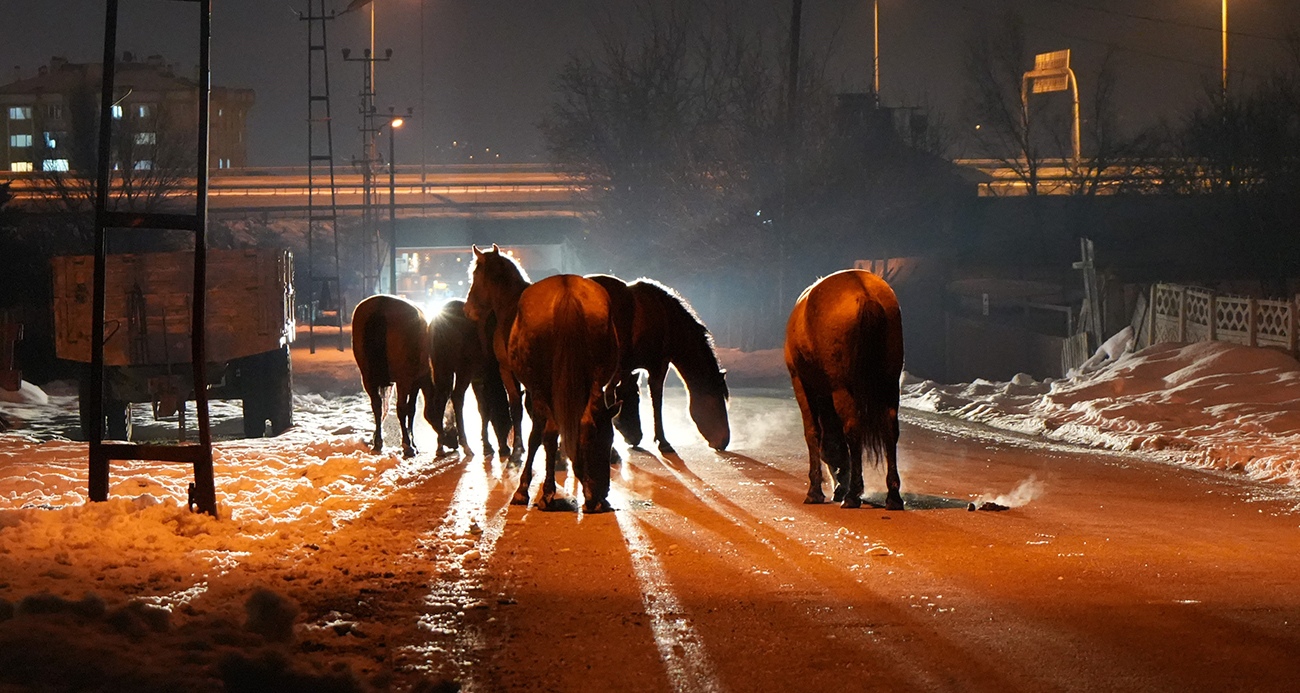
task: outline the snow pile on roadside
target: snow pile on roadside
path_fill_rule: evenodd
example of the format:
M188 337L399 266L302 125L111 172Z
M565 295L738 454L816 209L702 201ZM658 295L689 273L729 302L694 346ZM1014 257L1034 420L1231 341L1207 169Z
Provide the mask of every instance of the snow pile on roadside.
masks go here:
M148 579L163 575L199 575L280 555L288 548L321 541L340 526L357 518L365 509L420 473L418 464L395 455L372 455L359 436L328 436L315 431L297 429L277 438L215 444L214 461L220 521L186 509L187 487L193 476L189 466L148 462L116 462L112 467L109 502L87 503L86 444L53 441L38 444L17 436L0 436L0 555L29 563L31 575L77 573L88 565L107 566Z
M975 381L971 383L944 385L903 375L903 405L1046 438L1119 450L1148 452L1173 462L1204 468L1241 471L1256 479L1283 482L1300 487L1300 362L1278 351L1217 342L1155 345L1135 353L1125 353L1122 333L1098 350L1099 354L1066 379L1040 382L1022 373L1009 382Z

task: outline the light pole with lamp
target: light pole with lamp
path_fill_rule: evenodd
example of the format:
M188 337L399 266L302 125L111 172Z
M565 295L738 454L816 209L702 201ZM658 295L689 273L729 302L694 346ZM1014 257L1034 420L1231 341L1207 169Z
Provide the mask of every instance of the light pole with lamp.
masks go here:
M396 219L395 182L395 133L405 122L404 118L412 116L413 108L408 108L405 117L394 114L394 108L390 106L386 124L389 128L388 136L389 142L389 155L388 160L390 193L389 198L390 221L389 228L389 264L390 294L398 295L397 284L397 242Z

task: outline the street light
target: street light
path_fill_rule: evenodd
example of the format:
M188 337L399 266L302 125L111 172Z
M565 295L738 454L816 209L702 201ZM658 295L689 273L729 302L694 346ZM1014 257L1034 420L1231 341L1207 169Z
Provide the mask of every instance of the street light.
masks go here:
M390 197L389 201L390 213L390 227L389 231L390 251L389 255L390 267L390 293L397 296L397 271L396 267L397 257L396 209L395 194L395 136L396 130L404 125L404 117L394 114L391 106L386 125L391 129L388 134L389 144L389 155L388 160ZM411 117L412 109L408 107L406 117Z

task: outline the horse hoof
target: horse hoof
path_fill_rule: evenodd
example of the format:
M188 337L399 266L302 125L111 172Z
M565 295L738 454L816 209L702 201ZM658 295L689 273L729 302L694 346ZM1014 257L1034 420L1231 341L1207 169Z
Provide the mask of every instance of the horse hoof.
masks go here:
M905 510L905 506L904 502L900 496L889 496L886 500L886 510L899 511Z
M841 502L845 501L845 490L841 487L837 488L833 495L833 502Z
M862 504L862 501L860 497L852 496L848 496L843 499L841 503L841 507L847 509L853 509L860 508Z
M403 457L408 459L415 457L417 453L414 448L404 448L403 453Z
M576 512L578 505L572 498L559 498L553 497L548 499L543 499L539 504L540 509L547 512Z
M664 455L676 454L676 452L672 445L666 441L661 441L658 445L659 452Z
M512 505L518 505L527 506L529 501L528 495L519 492L515 492L512 497L511 502Z
M820 494L808 494L804 500L804 504L823 504L825 501L825 497Z
M594 502L588 501L584 507L586 513L595 514L599 513L612 512L613 509L606 499L601 499Z

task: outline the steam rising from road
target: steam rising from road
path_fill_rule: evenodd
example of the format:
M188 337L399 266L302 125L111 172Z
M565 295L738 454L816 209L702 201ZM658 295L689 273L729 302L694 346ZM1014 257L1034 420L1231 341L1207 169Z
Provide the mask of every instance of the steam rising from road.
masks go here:
M1045 490L1045 485L1032 474L1028 479L1021 481L1010 493L993 496L990 492L977 498L976 505L981 505L986 502L990 502L1010 508L1022 507L1043 494Z

